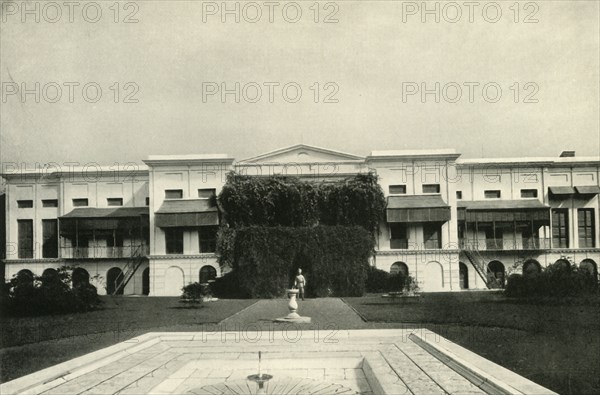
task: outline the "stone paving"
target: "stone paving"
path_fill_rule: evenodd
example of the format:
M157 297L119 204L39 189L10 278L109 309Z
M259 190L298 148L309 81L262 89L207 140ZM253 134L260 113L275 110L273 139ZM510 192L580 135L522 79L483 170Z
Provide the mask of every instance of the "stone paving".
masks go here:
M238 330L222 329L206 332L150 333L4 384L0 388L0 393L59 394L161 394L202 393L225 394L241 393L252 394L258 393L258 384L247 380L248 375L258 373L258 351L262 354L261 373L272 375L273 379L264 386L265 394L302 394L350 393L367 395L378 394L434 394L535 393L544 394L552 392L478 356L427 330L328 330L290 326L252 331L242 327ZM233 322L244 318L239 316L230 317ZM241 314L252 314L249 309ZM269 307L268 303L256 308Z

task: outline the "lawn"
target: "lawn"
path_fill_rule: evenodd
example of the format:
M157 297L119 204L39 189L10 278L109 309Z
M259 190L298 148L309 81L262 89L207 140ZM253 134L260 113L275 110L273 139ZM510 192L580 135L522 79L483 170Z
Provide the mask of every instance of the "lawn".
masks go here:
M85 313L35 317L3 317L0 326L0 382L5 382L53 365L100 349L151 331L201 331L236 313L255 302L254 300L222 300L206 303L200 306L179 303L179 298L147 297L102 297L104 304L101 310Z
M497 363L561 394L600 394L600 298L554 300L535 303L510 300L498 293L484 292L465 292L461 293L425 294L419 298L389 300L376 295L343 299L366 319L363 327L382 328L424 326L461 345ZM214 330L217 323L252 304L255 300L222 300L208 303L196 308L181 304L178 298L104 297L104 308L90 313L18 318L2 317L0 338L0 379L4 382L151 331L189 331ZM306 302L314 304L313 309L319 309L319 299Z
M359 298L345 298L362 316L370 322L418 324L428 328L457 343L497 363L561 394L600 394L600 298L594 298L529 302L516 301L505 298L502 294L485 292L469 292L465 293L426 294L419 298L407 298L394 300L384 299L378 295Z

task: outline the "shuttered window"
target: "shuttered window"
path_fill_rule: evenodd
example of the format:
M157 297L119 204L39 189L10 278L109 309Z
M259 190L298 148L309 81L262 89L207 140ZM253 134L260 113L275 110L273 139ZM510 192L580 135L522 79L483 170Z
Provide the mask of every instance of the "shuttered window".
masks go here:
M441 248L441 225L437 223L427 223L423 225L423 235L425 247L427 249L437 249Z
M390 185L389 188L389 194L406 194L406 185Z
M123 206L123 198L107 198L107 205L110 206Z
M568 225L568 213L567 209L552 209L552 246L555 248L569 248Z
M72 201L74 207L84 207L88 206L88 202L89 203L87 198L73 198Z
M168 189L170 190L165 190L165 199L182 199L183 195L183 191L180 189Z
M199 228L199 249L201 253L214 253L216 250L216 246L217 226L204 226Z
M578 209L578 224L579 246L581 248L591 248L595 247L595 226L594 209Z
M33 220L27 219L23 220L18 220L18 258L33 258Z
M45 258L58 258L58 225L56 219L46 219L42 221L43 239L42 256Z
M18 208L32 208L33 206L33 200L18 200L17 203Z
M58 200L56 199L46 199L42 200L42 206L45 208L53 208L58 207Z
M164 228L165 233L166 253L169 254L183 254L183 229L179 228Z
M408 231L406 223L390 223L390 249L408 249Z
M422 192L426 194L429 193L436 193L434 194L440 193L440 185L438 184L423 184L422 187Z

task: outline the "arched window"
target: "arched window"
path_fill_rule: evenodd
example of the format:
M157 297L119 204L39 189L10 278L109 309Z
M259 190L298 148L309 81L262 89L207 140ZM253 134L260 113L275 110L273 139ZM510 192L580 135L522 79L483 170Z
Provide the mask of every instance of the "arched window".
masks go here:
M523 276L534 276L540 273L541 273L542 268L538 261L534 260L535 259L531 259L526 261L523 265L522 272L523 270Z
M397 274L402 273L406 278L409 274L408 266L403 262L398 261L398 262L393 263L390 268L390 273L393 274Z
M588 271L597 281L598 278L598 271L596 263L591 259L584 259L579 265L580 269Z
M33 285L34 276L32 272L31 271L27 269L23 269L18 272L16 276L17 280L19 284L28 284Z
M571 268L571 265L569 261L565 259L561 258L562 259L558 259L554 264L555 268L559 269L557 268L568 270Z
M204 265L200 270L199 275L199 280L200 284L207 283L211 280L215 279L217 275L216 269L212 266L208 265Z
M89 278L90 278L89 274L86 269L80 268L75 268L72 273L72 285L74 288L82 286L89 284Z
M47 285L51 283L55 283L60 280L59 279L58 273L55 269L51 268L50 268L43 270L42 277L42 285Z
M491 288L504 288L505 282L505 268L501 261L491 261L488 265L487 271L488 275L488 279L490 283Z

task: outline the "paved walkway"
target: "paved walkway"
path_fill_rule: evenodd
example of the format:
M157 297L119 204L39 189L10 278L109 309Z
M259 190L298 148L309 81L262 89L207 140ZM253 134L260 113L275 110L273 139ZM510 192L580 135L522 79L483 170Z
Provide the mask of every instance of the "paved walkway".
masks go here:
M306 316L311 317L311 324L292 324L304 328L337 329L341 328L348 329L362 329L370 327L362 319L353 309L342 300L338 298L321 298L317 299L308 299L298 301L298 313L302 316ZM227 329L233 329L242 326L252 326L253 330L260 329L267 329L290 326L290 324L273 322L276 318L285 317L289 312L287 305L287 299L274 299L270 300L261 300L236 314L222 321L220 325Z

